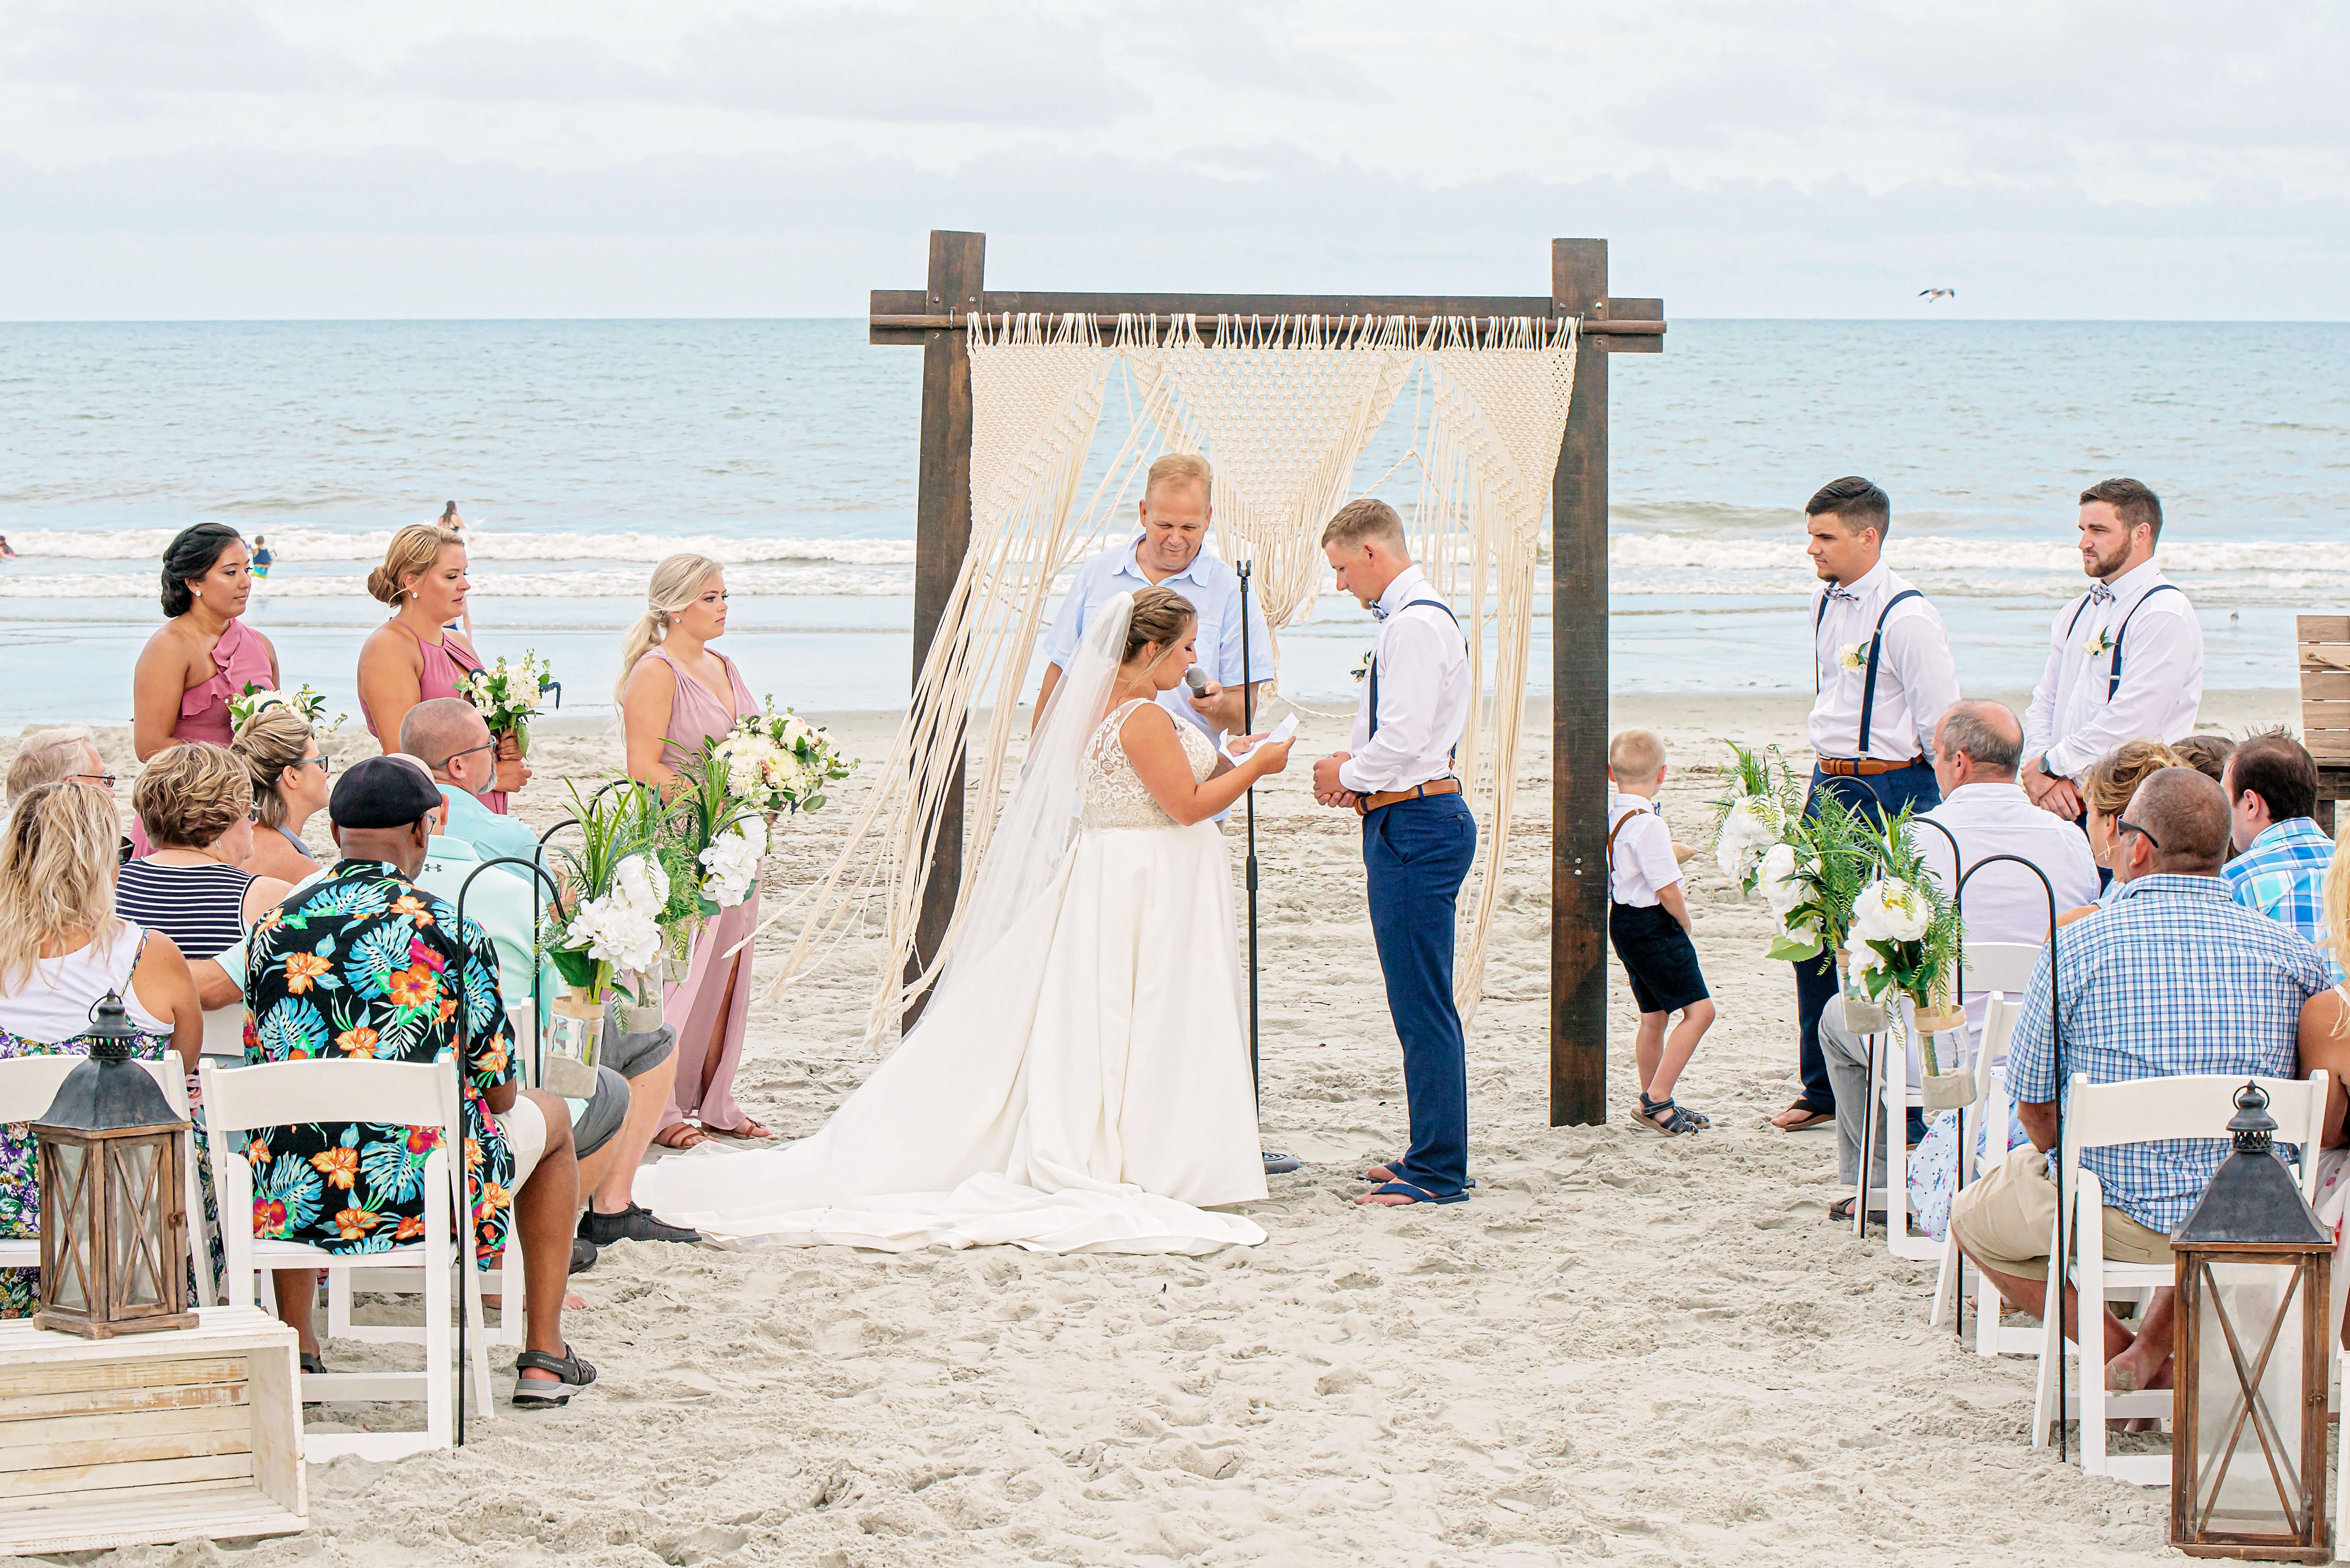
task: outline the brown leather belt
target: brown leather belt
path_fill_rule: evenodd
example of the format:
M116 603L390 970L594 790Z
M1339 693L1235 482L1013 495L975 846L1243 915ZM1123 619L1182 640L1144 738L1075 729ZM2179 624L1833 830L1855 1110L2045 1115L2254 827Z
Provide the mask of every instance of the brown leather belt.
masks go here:
M1841 777L1873 776L1925 765L1924 758L1920 756L1902 761L1820 758L1817 763L1822 772L1829 775Z
M1356 808L1358 815L1367 815L1371 812L1409 800L1429 796L1457 794L1461 793L1462 784L1456 778L1439 778L1408 789L1377 793L1357 798Z

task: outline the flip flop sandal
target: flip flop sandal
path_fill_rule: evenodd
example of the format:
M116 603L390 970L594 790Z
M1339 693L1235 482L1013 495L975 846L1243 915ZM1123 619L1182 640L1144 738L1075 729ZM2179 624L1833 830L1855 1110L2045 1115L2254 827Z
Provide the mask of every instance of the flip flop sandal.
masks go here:
M1471 1195L1466 1189L1448 1196L1440 1196L1416 1185L1401 1180L1391 1180L1374 1189L1373 1192L1365 1196L1399 1196L1409 1199L1407 1204L1386 1207L1403 1207L1421 1203L1445 1205L1466 1202Z
M324 1376L330 1374L319 1353L299 1353L300 1372L307 1375Z
M1379 1163L1356 1179L1374 1183L1390 1182L1399 1179L1394 1173L1403 1162L1399 1159ZM1474 1189L1479 1185L1475 1178L1466 1178L1463 1182L1464 1189ZM1383 1176L1377 1173L1381 1171L1388 1172Z
M1783 1124L1773 1124L1777 1130L1787 1132L1800 1132L1825 1126L1832 1126L1835 1119L1833 1112L1807 1108L1797 1118Z
M523 1407L559 1407L567 1405L573 1394L597 1381L596 1367L573 1353L567 1343L561 1357L526 1349L516 1355L517 1381L511 1403ZM556 1382L524 1379L518 1375L525 1369L553 1373Z
M1649 1102L1644 1095L1640 1109L1634 1118L1635 1125L1648 1132L1668 1137L1690 1136L1700 1130L1700 1125L1690 1113L1674 1104L1670 1099L1661 1102Z
M1661 1102L1652 1100L1643 1090L1640 1095L1641 1113L1644 1118L1676 1103L1670 1098ZM1710 1129L1711 1120L1707 1115L1692 1107L1682 1106L1680 1110L1697 1130Z
M1852 1219L1854 1207L1856 1200L1850 1197L1837 1200L1830 1206L1827 1214L1828 1222L1840 1225L1850 1225ZM1869 1210L1869 1216L1872 1220L1882 1220L1886 1215L1882 1208Z

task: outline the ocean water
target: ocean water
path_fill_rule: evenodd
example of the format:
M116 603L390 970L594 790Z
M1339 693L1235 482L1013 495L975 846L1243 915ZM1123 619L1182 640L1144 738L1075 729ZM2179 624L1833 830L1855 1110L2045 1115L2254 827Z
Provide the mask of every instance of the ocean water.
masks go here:
M393 529L456 500L469 522L478 639L490 653L535 648L557 661L569 707L608 702L619 641L652 561L687 548L726 561L736 613L728 646L756 687L810 710L895 706L908 686L919 352L868 346L858 320L0 325L0 528L19 554L0 571L0 723L126 716L130 661L157 620L155 559L178 527L213 518L268 537L278 560L250 616L279 646L286 675L348 702L358 640L381 612L359 587ZM1970 689L2016 691L2038 675L2050 614L2081 586L2072 524L2082 484L2120 472L2153 483L2167 503L2163 559L2204 618L2213 688L2290 686L2293 611L2350 604L2350 325L1676 321L1665 352L1612 363L1611 676L1618 691L1795 689L1807 681L1800 504L1825 478L1865 472L1894 494L1891 558L1941 605ZM1307 701L1345 702L1371 622L1352 602L1330 597L1284 639L1284 688ZM1367 485L1405 452L1409 415L1399 409L1357 471ZM1097 461L1125 436L1116 413L1105 417ZM1548 673L1547 619L1537 619L1536 683ZM1409 466L1386 493L1409 500Z

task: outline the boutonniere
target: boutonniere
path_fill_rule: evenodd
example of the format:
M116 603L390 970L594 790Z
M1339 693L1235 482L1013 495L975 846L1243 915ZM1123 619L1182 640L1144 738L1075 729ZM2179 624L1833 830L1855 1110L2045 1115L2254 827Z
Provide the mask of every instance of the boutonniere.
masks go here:
M1835 661L1840 669L1856 672L1865 670L1867 663L1867 649L1866 644L1856 642L1841 647L1836 653Z
M1365 680L1367 675L1373 657L1373 650L1366 649L1358 661L1355 664L1350 672L1353 679L1358 682Z
M2101 628L2082 644L2084 654L2092 659L2112 650L2115 645L2110 630Z

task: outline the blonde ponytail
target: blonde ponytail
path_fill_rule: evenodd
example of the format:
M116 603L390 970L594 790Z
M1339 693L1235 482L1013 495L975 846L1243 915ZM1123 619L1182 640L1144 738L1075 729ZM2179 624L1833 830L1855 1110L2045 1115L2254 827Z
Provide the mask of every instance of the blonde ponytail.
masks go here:
M619 677L614 689L615 709L624 707L628 684L633 670L647 652L665 640L670 617L695 603L712 577L723 572L723 564L706 556L685 553L664 557L654 568L647 591L647 609L624 638Z

